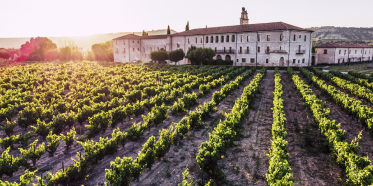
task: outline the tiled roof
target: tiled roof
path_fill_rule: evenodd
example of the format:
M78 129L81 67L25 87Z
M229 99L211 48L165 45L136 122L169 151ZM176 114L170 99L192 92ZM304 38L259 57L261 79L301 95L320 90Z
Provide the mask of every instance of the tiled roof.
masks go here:
M190 30L173 34L173 36L178 36L197 35L214 34L223 33L227 33L248 32L264 31L279 30L295 30L313 32L312 30L309 30L294 26L286 23L280 22L272 22L274 23L269 23L251 24L243 25L227 26L219 27L203 28Z
M372 46L365 44L357 44L341 43L326 43L328 44L324 44L317 47L318 48L373 48Z
M171 34L171 36L179 36L200 35L212 34L227 33L250 32L262 31L283 30L294 30L312 32L314 31L312 30L305 29L298 27L286 23L280 22L274 22L272 23L266 23L254 24L240 25L228 26L216 27L204 28L194 29L186 31L173 34ZM130 35L121 36L112 40L131 39L159 39L166 38L170 35L157 35L145 36L140 36L132 34L128 34Z

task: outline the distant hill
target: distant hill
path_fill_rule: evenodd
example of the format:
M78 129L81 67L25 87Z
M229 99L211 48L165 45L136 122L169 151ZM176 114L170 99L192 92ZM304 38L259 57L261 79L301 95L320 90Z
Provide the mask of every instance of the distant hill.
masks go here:
M364 28L360 27L361 28L355 27L339 27L329 26L326 26L322 27L315 27L307 28L315 31L312 35L313 38L320 38L335 39L356 40L373 40L373 27L368 28Z
M127 34L133 33L137 35L142 35L142 32L121 32L119 33L115 33L99 34L84 36L62 37L47 37L51 40L58 45L65 38L67 38L73 41L77 46L81 48L85 51L90 50L92 45L96 43L102 43ZM30 40L30 38L22 37L24 38L0 38L0 48L20 48L20 46ZM160 35L167 34L167 30L165 29L159 29L161 30L157 30L147 31L149 35ZM172 34L177 32L171 29L171 34Z

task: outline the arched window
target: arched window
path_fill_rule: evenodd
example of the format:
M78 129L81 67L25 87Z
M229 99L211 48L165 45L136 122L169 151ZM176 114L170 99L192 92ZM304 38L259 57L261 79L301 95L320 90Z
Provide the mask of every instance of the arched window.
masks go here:
M221 55L217 55L216 60L222 60L222 59Z
M226 38L226 42L229 42L229 35L227 35Z
M219 37L217 35L216 38L215 42L218 43L219 39Z
M224 36L221 36L221 43L225 42L224 41Z
M211 39L211 43L213 43L213 36L211 36L210 41Z
M235 42L235 35L232 35L232 42Z
M231 60L231 56L230 55L226 55L225 58L225 60L230 61Z
M208 39L209 39L207 35L206 37L206 43L208 43Z

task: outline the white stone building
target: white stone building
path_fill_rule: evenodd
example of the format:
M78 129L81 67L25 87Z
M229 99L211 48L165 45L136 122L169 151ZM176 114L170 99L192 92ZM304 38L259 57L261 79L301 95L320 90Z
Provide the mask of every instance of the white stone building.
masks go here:
M168 52L179 49L183 49L186 54L189 47L193 46L206 48L210 48L216 51L216 55L213 59L233 60L233 65L244 66L309 66L311 63L311 35L312 31L281 22L266 23L258 24L249 24L247 13L243 7L240 20L240 25L231 26L217 27L195 29L169 35L139 36L131 34L113 39L114 62L131 62L137 60L146 61L150 61L150 52L164 48ZM188 64L189 62L186 58L179 63L182 64Z
M316 58L315 64L341 64L349 62L356 62L369 61L373 60L373 47L368 45L363 44L359 44L337 43L326 43L328 44L321 45L317 47Z

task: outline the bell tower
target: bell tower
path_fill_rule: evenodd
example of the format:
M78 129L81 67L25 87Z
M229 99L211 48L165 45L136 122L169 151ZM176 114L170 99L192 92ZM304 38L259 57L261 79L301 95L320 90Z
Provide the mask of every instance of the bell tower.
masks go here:
M247 10L246 12L245 7L242 7L242 11L240 21L240 25L244 25L249 24L249 20L247 14Z

